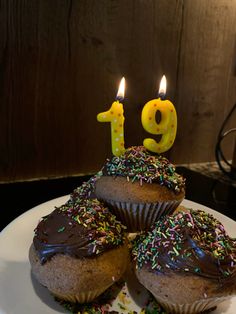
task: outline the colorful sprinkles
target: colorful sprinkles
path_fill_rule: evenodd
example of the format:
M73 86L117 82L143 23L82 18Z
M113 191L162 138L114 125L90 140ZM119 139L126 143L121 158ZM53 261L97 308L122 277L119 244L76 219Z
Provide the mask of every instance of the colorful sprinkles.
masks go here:
M230 238L227 234L222 224L210 214L200 210L196 211L191 209L185 212L178 212L157 222L149 232L140 236L134 240L133 253L137 268L141 268L145 265L154 271L163 271L169 269L184 272L190 272L207 277L218 278L227 277L236 271L236 239Z
M175 193L179 193L184 190L185 186L185 179L181 176L175 172L175 167L165 157L158 155L153 155L149 152L148 152L144 146L134 146L127 149L122 155L118 157L114 157L106 163L102 170L104 175L115 176L121 176L126 177L128 181L134 182L135 181L139 181L141 186L143 182L148 183L156 182L167 187L167 188L172 189Z
M96 180L102 175L102 172L100 170L98 173L93 176L87 181L77 188L70 194L70 198L68 202L69 203L81 203L84 199L93 198L93 194Z
M111 212L106 208L96 199L85 199L80 202L81 203L73 204L68 203L58 208L59 212L69 217L72 224L77 224L86 228L89 235L89 240L91 241L91 245L93 245L93 253L97 254L101 253L107 245L109 246L117 246L123 243L126 238L125 231L126 227L121 224ZM62 232L65 230L66 226L62 226L57 232Z
M41 263L44 263L54 255L58 253L67 254L81 258L85 256L90 256L97 255L105 251L116 247L126 242L126 227L122 225L110 211L101 203L96 199L82 199L78 198L75 202L69 201L63 205L57 208L51 213L40 221L35 230L34 243L35 247L39 254ZM49 223L50 228L47 227Z

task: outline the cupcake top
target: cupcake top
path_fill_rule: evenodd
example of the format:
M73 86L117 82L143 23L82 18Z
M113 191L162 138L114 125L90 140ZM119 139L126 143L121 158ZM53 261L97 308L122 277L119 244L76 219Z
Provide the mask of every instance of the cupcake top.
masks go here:
M91 177L88 181L84 182L83 183L82 185L77 188L70 194L70 198L68 202L70 204L76 203L80 203L84 201L86 199L90 199L95 198L94 191L95 187L95 183L97 179L99 179L102 174L102 173L100 170L98 173Z
M170 270L187 273L193 273L197 275L217 280L231 276L236 274L236 240L229 237L221 223L211 215L203 211L199 210L196 211L191 209L185 212L178 212L157 222L147 234L141 236L134 242L133 253L137 268L141 268L145 265L150 271L157 272L167 272Z
M42 264L44 263L54 255L58 253L67 254L78 258L91 257L118 246L124 243L125 239L125 227L118 222L115 216L110 213L97 199L86 199L75 204L69 202L56 209L48 215L42 218L35 230L35 235L33 240L34 246L39 255L40 260Z
M152 184L151 183L155 182L168 188L172 190L177 194L184 191L185 187L185 181L183 177L175 172L175 166L169 162L167 158L159 155L153 155L149 152L148 152L144 146L134 146L127 149L121 156L117 157L114 156L112 159L107 161L102 170L103 175L112 176L119 176L126 177L128 181L139 181L142 186L143 182Z

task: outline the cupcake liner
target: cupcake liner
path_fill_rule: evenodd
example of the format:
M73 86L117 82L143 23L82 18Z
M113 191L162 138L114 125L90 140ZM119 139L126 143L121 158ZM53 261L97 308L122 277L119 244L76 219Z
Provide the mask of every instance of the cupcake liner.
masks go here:
M219 297L209 298L198 300L191 304L176 304L164 301L158 298L156 299L159 304L169 313L174 314L190 314L201 313L205 311L213 309L222 302L230 298L232 296L228 295L230 296L225 296Z
M57 292L51 291L54 296L60 299L71 302L76 303L74 302L83 303L87 303L92 301L100 295L107 289L108 289L110 285L106 287L101 289L97 289L92 291L83 292L79 292L76 294L62 294Z
M140 231L144 230L149 229L152 224L157 220L164 215L170 214L174 212L174 210L178 207L182 200L174 201L168 201L153 203L136 203L124 202L109 200L105 200L107 205L111 205L111 209L116 216L118 220L119 220L127 227L127 231L132 232Z

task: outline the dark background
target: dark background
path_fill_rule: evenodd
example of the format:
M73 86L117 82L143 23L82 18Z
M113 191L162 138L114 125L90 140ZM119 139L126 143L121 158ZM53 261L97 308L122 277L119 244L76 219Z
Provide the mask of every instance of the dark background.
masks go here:
M109 109L116 95L120 78L125 75L127 83L124 102L125 116L125 146L141 145L144 138L150 135L143 130L140 120L142 108L147 101L156 97L161 77L164 73L167 78L167 96L175 105L178 116L178 128L176 141L167 154L173 163L179 164L214 160L214 149L218 132L225 117L236 100L236 44L236 2L231 0L110 0L54 0L0 0L0 183L86 175L97 172L111 152L109 123L100 123L95 120L98 113ZM232 159L233 139L225 141L225 151L228 159Z
M146 102L156 97L160 80L164 73L167 78L167 98L174 103L178 117L177 137L173 146L165 155L175 164L215 161L215 146L220 127L236 100L236 2L232 0L109 0L39 0L0 0L0 194L1 228L21 213L45 201L69 193L90 175L96 173L111 154L110 124L97 122L96 117L98 113L109 109L116 95L120 79L124 75L127 81L124 101L125 119L125 147L142 144L143 139L151 135L143 130L140 119L142 108ZM187 198L209 206L235 219L235 190L232 186L182 167L178 169L187 177ZM226 158L232 160L235 139L233 135L226 138L223 145ZM235 125L235 112L227 125L227 129ZM236 144L234 161L236 165Z

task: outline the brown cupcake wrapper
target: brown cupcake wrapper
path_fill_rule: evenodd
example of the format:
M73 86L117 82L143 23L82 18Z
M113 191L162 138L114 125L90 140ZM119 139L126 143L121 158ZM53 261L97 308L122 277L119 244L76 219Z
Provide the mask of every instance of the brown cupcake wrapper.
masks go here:
M97 289L92 291L82 292L75 294L64 294L52 291L51 291L54 296L60 299L71 302L76 303L76 302L81 303L87 303L92 301L95 299L105 291L110 285L109 286L102 289Z
M190 314L201 313L208 310L213 309L222 302L230 298L232 296L228 295L230 296L225 296L219 297L209 298L198 300L191 304L176 304L157 299L157 301L168 313L175 314Z
M110 200L105 200L106 204L111 206L111 209L116 216L118 220L119 220L127 227L127 231L132 232L140 231L144 230L149 229L154 222L164 215L172 214L176 208L177 208L182 201L183 200L152 203L136 203L122 202Z

